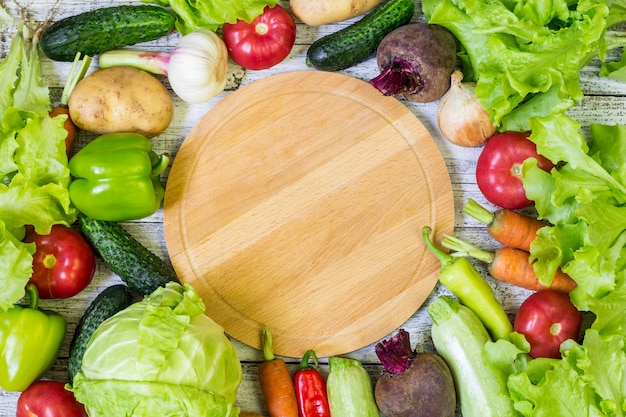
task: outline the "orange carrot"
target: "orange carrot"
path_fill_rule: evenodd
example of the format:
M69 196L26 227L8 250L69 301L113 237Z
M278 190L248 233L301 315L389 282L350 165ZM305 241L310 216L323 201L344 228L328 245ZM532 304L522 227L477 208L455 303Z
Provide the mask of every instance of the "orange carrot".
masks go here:
M70 116L70 110L68 106L69 98L74 88L77 84L85 75L91 63L91 57L85 55L81 63L81 54L79 51L76 55L61 96L60 104L52 109L49 114L53 118L60 114L67 115L67 118L64 123L64 128L67 133L65 140L66 149L66 153L69 159L71 154L76 137L79 129Z
M273 351L271 335L269 330L265 329L263 333L262 344L264 357L265 361L259 365L258 369L259 379L262 391L270 417L298 417L298 409L296 396L292 378L290 373L284 360L275 357Z
M488 266L488 270L493 277L504 282L531 290L551 289L567 293L571 292L577 286L576 282L569 276L558 268L549 286L544 285L540 283L535 273L532 263L529 262L529 253L516 248L504 247L497 249L494 253L493 259Z
M571 292L577 285L573 279L558 268L549 285L545 285L540 282L534 270L533 263L530 262L530 253L517 248L505 247L496 249L493 253L482 250L455 237L444 235L442 245L447 248L457 252L452 256L470 256L488 264L488 270L492 277L500 281L523 288L535 291L548 288L567 293Z
M545 223L533 217L513 210L505 209L499 209L492 213L470 198L464 207L463 211L486 225L487 232L497 241L505 246L516 248L528 252L530 251L530 245L535 238L539 229L546 225Z
M78 127L74 123L71 118L69 114L69 107L62 105L60 105L53 108L50 112L50 117L54 118L58 115L67 115L67 119L65 121L63 126L67 133L65 140L66 152L68 158L70 157L73 147L78 131Z

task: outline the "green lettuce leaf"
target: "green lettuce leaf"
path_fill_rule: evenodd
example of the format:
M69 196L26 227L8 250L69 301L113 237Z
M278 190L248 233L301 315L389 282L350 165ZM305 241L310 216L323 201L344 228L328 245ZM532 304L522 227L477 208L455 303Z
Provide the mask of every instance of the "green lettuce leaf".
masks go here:
M261 14L266 6L273 6L277 4L277 0L189 0L142 0L143 2L155 4L171 8L177 17L176 24L176 28L183 35L198 29L206 29L214 31L218 31L222 27L224 23L234 23L238 20L243 20L249 22Z
M7 230L3 221L0 218L0 273L5 278L0 280L0 293L3 295L0 298L0 309L6 310L12 306L15 301L21 299L24 295L24 288L32 274L32 256L35 251L35 244L25 244L19 241L12 232Z
M62 120L48 116L51 105L48 88L43 82L38 38L33 24L20 20L7 55L0 63L0 178L0 220L2 227L0 239L3 255L0 265L0 310L5 310L23 297L25 286L32 274L32 260L33 246L22 243L25 232L25 225L32 225L39 234L46 234L54 224L70 225L76 220L77 212L70 202L68 189L70 178L64 140L66 135ZM4 22L13 23L5 9L0 7L0 19Z
M626 239L626 185L623 181L623 154L616 155L626 147L626 129L622 126L607 126L595 125L591 130L592 135L588 142L582 135L579 124L565 115L557 115L544 118L531 119L532 134L529 139L537 145L538 152L559 165L548 174L537 167L536 161L528 160L523 164L522 177L527 196L534 201L539 216L552 224L542 229L531 245L531 259L536 260L535 270L541 283L548 284L558 266L569 274L589 296L599 297L614 289L617 275L623 269L626 262L623 255Z
M442 26L450 30L461 43L461 57L465 79L476 82L476 95L494 123L502 130L529 131L529 118L562 113L583 98L579 76L580 70L594 57L604 58L607 50L624 46L624 37L614 36L608 41L605 37L607 27L621 21L616 18L621 9L603 0L581 0L577 2L561 0L550 1L478 0L423 0L423 11L428 23Z
M205 307L200 297L190 285L171 282L160 288L140 302L134 304L103 322L93 335L84 354L81 371L76 374L71 387L77 399L85 405L90 415L107 416L199 416L231 417L237 415L238 409L233 406L242 376L241 365L233 346L221 327L204 314Z
M582 345L570 340L562 345L563 358L559 360L538 358L529 362L524 371L510 374L506 384L509 394L514 401L516 410L523 416L532 417L546 416L553 417L620 417L625 415L626 395L626 355L623 334L614 333L603 335L595 329L587 329ZM500 366L493 361L494 366Z
M626 204L624 200L624 168L626 140L626 126L593 125L589 139L583 137L578 124L564 115L532 119L533 132L530 137L540 152L558 165L549 173L538 168L535 159L524 162L522 178L527 195L536 203L537 213L550 224L541 229L531 247L531 258L535 260L535 271L542 282L547 283L555 268L560 267L579 284L570 294L573 303L579 310L591 313L594 322L585 330L582 344L570 339L561 345L561 359L533 359L521 370L516 367L515 347L521 344L506 340L487 349L489 362L495 373L502 375L501 383L515 403L515 407L522 416L579 417L626 417L626 323L624 319L624 307L626 303Z

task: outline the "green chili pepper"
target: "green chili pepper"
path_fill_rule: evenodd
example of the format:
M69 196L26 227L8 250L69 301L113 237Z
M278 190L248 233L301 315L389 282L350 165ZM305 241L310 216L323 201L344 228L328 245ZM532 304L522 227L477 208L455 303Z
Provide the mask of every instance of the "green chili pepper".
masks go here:
M463 257L454 257L437 248L430 239L431 227L425 226L422 230L422 234L427 247L441 262L439 281L458 297L461 303L473 310L481 320L494 339L506 339L513 330L513 326L502 306L496 298L493 290L467 258Z
M0 387L6 391L22 391L48 371L55 361L57 357L66 333L66 321L62 315L38 309L39 297L35 285L29 283L27 290L30 298L28 306L15 305L0 314L0 350L2 354L0 361Z
M70 199L77 209L88 216L98 220L111 221L122 221L138 219L149 216L158 210L164 197L164 189L160 181L160 175L167 166L170 159L168 154L157 155L152 149L150 141L142 135L135 133L110 133L98 136L72 157L69 163L70 173L74 178L69 187Z

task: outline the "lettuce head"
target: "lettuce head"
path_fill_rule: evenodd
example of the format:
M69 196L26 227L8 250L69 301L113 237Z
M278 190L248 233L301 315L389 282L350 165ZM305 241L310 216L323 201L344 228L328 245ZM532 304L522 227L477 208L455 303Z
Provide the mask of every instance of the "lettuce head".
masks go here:
M199 296L190 285L171 282L140 301L119 312L102 323L91 338L84 355L81 371L76 374L70 387L79 402L84 404L89 415L104 417L132 416L137 417L175 417L187 416L234 417L240 412L234 405L236 395L242 376L241 364L232 344L221 327L204 314L205 306Z

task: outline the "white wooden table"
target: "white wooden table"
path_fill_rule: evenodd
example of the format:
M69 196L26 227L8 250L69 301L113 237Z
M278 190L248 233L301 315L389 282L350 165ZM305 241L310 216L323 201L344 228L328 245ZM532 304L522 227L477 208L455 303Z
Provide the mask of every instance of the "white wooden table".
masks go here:
M296 44L288 58L277 66L263 71L246 71L230 62L227 90L205 104L189 105L174 96L175 112L173 121L168 129L152 141L156 152L168 152L174 156L186 136L197 121L214 105L239 87L276 73L307 69L305 57L308 46L316 39L355 21L355 20L313 28L298 22ZM439 132L436 120L437 102L421 104L402 101L424 125L436 141L450 173L455 201L455 235L486 249L496 248L497 244L485 233L483 225L463 214L461 210L467 199L472 198L489 208L493 208L480 193L475 183L475 164L481 148L461 148L446 141ZM568 113L586 128L590 123L626 123L626 84L598 78L597 73L599 63L593 60L581 73L582 87L586 95L585 100ZM99 292L110 285L121 282L99 259L96 275L88 288L75 297L65 300L42 300L42 306L63 314L68 322L68 332L58 360L45 378L66 381L68 349L76 324L87 307ZM238 395L237 404L243 411L266 412L257 377L257 363L263 359L260 351L233 340L243 366L244 376ZM149 249L167 260L168 255L163 232L163 209L149 217L138 221L124 223L124 227ZM418 351L433 351L430 336L431 322L425 307L438 295L448 292L444 287L436 286L429 298L402 327L410 333L413 344ZM475 264L493 287L511 319L529 292L493 280L481 264ZM136 4L140 1L106 0L59 0L56 9L55 19L102 7L126 4ZM50 86L54 101L58 99L71 64L53 62L43 57L44 80ZM371 345L345 355L361 360L375 382L382 369ZM368 81L379 73L374 58L341 72L347 75ZM22 0L38 21L44 20L55 4L55 0ZM8 393L0 390L0 417L14 416L19 393ZM156 41L136 46L169 52L177 43L179 35L175 33ZM10 45L11 33L0 34L0 57L4 58ZM75 147L82 146L93 137L82 132ZM14 0L2 0L7 8L15 12ZM421 19L421 8L418 0L414 20ZM297 360L286 358L293 370L297 367ZM282 0L278 3L288 9L288 1ZM95 58L90 71L98 66ZM328 372L327 366L322 365L322 373ZM167 181L166 171L162 180Z

